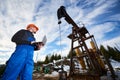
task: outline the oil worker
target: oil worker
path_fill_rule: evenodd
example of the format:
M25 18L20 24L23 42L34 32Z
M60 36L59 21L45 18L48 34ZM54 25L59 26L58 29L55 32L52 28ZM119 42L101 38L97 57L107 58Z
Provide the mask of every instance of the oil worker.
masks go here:
M38 50L43 46L42 43L38 45L39 44L35 45L34 46L35 40L33 33L34 34L40 29L37 26L33 24L29 24L26 28L27 29L23 29L19 31L13 36L11 40L16 43L16 48L15 50L7 62L5 71L4 72L1 79L0 80L17 80L18 76L20 77L20 80L32 80L32 74L34 66L33 57L34 50Z

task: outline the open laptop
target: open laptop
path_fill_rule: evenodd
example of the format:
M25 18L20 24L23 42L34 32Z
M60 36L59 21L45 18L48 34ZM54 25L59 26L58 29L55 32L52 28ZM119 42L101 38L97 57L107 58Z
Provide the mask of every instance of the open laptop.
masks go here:
M42 41L42 43L45 45L47 41L47 38L45 34Z

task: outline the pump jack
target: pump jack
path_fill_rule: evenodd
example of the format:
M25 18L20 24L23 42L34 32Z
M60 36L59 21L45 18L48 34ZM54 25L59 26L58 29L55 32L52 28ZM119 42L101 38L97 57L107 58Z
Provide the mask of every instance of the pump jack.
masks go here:
M98 48L95 40L93 35L90 35L89 31L85 28L85 25L84 25L81 27L77 25L67 13L64 6L62 6L58 9L57 13L58 19L58 24L61 24L61 20L60 20L63 16L67 22L73 26L72 28L72 32L69 36L68 34L68 38L72 39L71 40L71 51L72 52L77 49L78 50L77 55L78 56L73 56L73 54L71 53L70 58L70 68L69 79L72 79L70 78L74 79L75 76L84 77L83 79L88 80L100 80L100 76L107 73L107 69L105 67L105 63L103 62L106 62L106 64L108 67L112 75L114 80L115 80L115 74L113 68L109 62L109 61L105 59L105 61L102 60L100 56L104 56L103 55ZM84 65L85 65L87 69L86 68L87 72L84 75L82 72L82 74L79 72L75 72L75 66L73 65L74 63L74 61L73 61L75 58L80 61L81 61L81 59L85 62ZM89 49L86 43L87 40L90 40L91 45L92 49ZM77 41L78 43L78 45L77 46L73 44ZM78 71L80 71L79 69Z

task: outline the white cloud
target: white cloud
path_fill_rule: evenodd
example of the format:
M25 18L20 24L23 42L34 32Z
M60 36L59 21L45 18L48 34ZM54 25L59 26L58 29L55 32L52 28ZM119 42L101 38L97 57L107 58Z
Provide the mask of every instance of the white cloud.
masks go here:
M120 37L119 36L112 39L108 40L107 40L102 43L102 45L106 46L105 47L109 45L110 46L115 47L120 49Z
M105 11L106 13L106 9L108 5L109 4L104 4L101 6L97 7L91 11L91 12L87 14L85 18L90 19L92 19L98 16L99 15L104 13Z
M119 14L116 14L111 16L106 20L116 21L120 21L120 17L119 19L120 15L120 12Z
M8 60L12 53L12 51L8 51L2 52L0 50L0 64L6 64L4 63ZM11 54L10 55L10 53L11 53Z
M105 33L109 32L113 30L114 30L114 29L116 25L117 24L113 23L107 22L108 23L99 24L90 28L90 30L89 30L91 34L94 34L96 39L102 39L105 35Z
M76 21L82 21L84 23L88 26L94 24L96 24L96 21L94 19L98 18L100 16L105 14L109 14L111 12L111 8L115 7L116 5L117 0L112 1L100 0L101 1L96 0L88 1L90 0L85 0L85 4L84 7L87 6L87 8L80 8L80 12L81 12L83 13L79 13L83 16L79 18L80 19ZM79 15L76 15L76 17L79 17Z

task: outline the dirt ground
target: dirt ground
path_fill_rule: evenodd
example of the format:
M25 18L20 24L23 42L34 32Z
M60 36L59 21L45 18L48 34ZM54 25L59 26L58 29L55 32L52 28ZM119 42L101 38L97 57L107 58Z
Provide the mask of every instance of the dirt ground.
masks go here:
M33 80L59 80L59 76L54 76L56 77L50 76L45 76L48 74L40 73L33 73ZM101 79L100 79L97 77L86 77L85 79L85 76L77 76L77 75L73 77L73 79L72 80L113 80L110 76L110 74L107 75L109 76L102 76ZM116 80L120 80L120 72L115 73L117 74ZM66 78L69 80L68 77Z
M48 76L44 76L46 75L42 73L43 74L38 73L34 73L33 76L33 80L59 80L59 79L58 75L57 77Z

